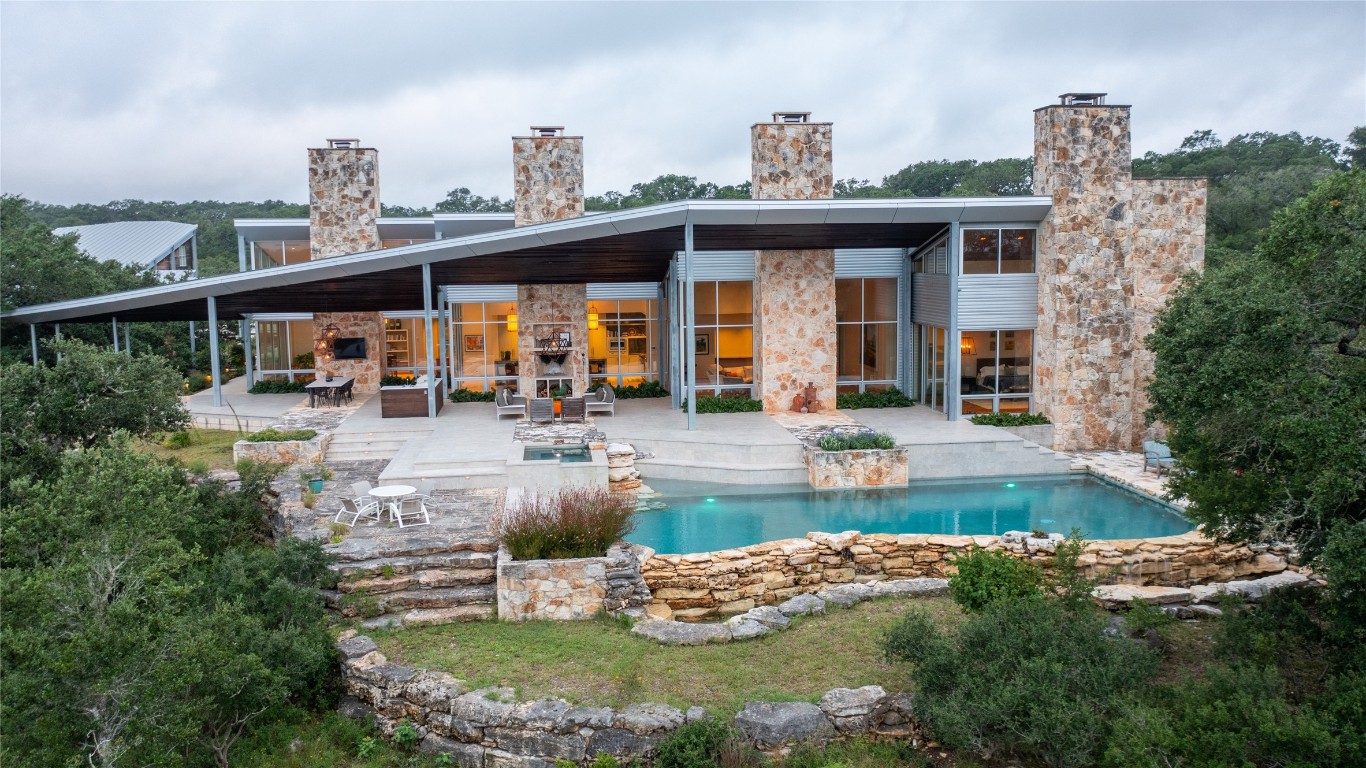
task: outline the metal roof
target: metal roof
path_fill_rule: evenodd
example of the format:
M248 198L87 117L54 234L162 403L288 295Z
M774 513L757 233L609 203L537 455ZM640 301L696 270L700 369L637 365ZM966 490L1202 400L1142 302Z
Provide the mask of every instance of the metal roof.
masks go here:
M168 221L130 221L59 228L52 231L59 236L73 234L79 235L78 248L99 261L116 261L126 266L152 267L196 234L197 225Z
M427 217L404 218L396 217L381 217L378 222L380 240L425 239L452 238L502 229L511 229L514 225L514 213L442 213ZM305 241L309 239L309 219L303 218L252 219L234 219L234 227L238 235L250 241L279 241L286 240Z
M1021 223L1041 221L1052 205L1049 197L944 198L800 200L717 200L683 201L356 254L107 295L25 307L3 314L7 320L26 323L107 321L110 317L131 321L196 320L207 318L206 297L216 296L220 320L261 312L379 311L409 309L422 304L422 264L431 264L433 285L606 282L658 282L666 277L669 260L683 248L684 224L693 223L696 251L727 250L918 247L949 223Z

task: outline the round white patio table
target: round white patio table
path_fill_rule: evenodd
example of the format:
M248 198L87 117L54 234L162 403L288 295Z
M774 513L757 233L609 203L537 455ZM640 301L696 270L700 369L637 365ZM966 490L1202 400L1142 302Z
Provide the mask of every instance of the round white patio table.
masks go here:
M369 492L370 496L376 498L378 503L388 509L391 521L396 518L398 503L398 499L416 493L416 488L408 485L390 485L372 488Z

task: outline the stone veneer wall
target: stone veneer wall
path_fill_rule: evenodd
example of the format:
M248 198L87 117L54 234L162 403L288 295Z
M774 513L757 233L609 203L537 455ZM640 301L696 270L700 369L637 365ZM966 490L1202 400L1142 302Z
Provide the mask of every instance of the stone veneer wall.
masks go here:
M1134 319L1135 355L1133 368L1136 380L1133 432L1147 439L1165 439L1165 428L1162 424L1144 425L1144 414L1150 405L1147 388L1154 371L1154 355L1143 344L1153 329L1155 319L1185 273L1203 268L1208 184L1205 179L1184 178L1134 179L1134 225L1132 270L1134 274Z
M330 323L339 326L339 337L365 337L367 347L367 358L362 360L334 360L323 363L315 361L315 376L322 378L330 372L333 376L351 376L355 378L354 391L371 393L379 391L383 371L381 363L385 338L382 313L374 312L331 312L327 313L315 313L313 317L315 338L320 336L324 327Z
M835 408L836 374L835 270L833 249L756 251L753 320L756 354L754 373L757 398L763 402L765 413L790 410L793 398L809 383L815 384L824 410ZM828 199L833 197L832 123L760 123L752 126L752 194L755 199Z
M552 137L514 137L514 220L517 227L583 216L585 210L584 199L583 137L556 136Z
M838 451L825 451L807 446L803 451L808 473L808 484L817 489L906 487L908 480L908 450L904 448Z
M535 348L535 335L547 336L557 329L570 331L573 349L562 366L566 372L572 374L574 396L583 396L588 390L588 306L585 283L541 285L518 284L518 335L519 391L529 397L535 396L534 381L540 364Z
M259 462L267 461L294 464L317 462L322 462L332 438L331 433L321 433L308 440L254 442L239 440L233 444L233 459L235 463L244 459L249 459Z
M391 737L403 719L416 727L422 752L449 755L453 766L463 768L547 768L558 759L588 766L600 753L617 757L622 764L639 760L649 766L660 743L682 725L709 717L699 706L684 710L650 702L621 708L577 706L558 698L518 703L513 687L473 689L448 673L411 668L390 662L371 638L348 632L338 641L343 688L353 700L343 700L342 711L357 717L373 712L380 732ZM874 737L910 739L920 736L920 727L914 719L914 698L907 693L889 693L877 685L855 689L837 688L826 692L818 702L748 702L733 723L748 741L763 751L777 751L784 745L806 740L823 741L843 735L867 734Z
M813 593L835 584L927 577L943 578L954 573L953 558L974 548L999 550L1046 566L1056 549L1057 539L1035 539L1026 535L978 536L867 534L851 531L840 534L810 533L806 539L788 539L715 552L680 555L655 555L643 565L642 574L654 597L645 610L655 617L692 620L742 613L758 605L778 604L800 593ZM1288 545L1238 545L1217 543L1196 532L1162 538L1088 541L1079 562L1089 576L1109 582L1142 585L1179 586L1281 572L1290 567L1295 555Z
M1051 106L1035 111L1034 193L1052 196L1053 208L1041 226L1037 264L1040 308L1035 340L1036 405L1054 423L1057 450L1136 449L1143 439L1142 413L1146 400L1141 387L1151 374L1151 358L1141 352L1143 337L1176 277L1203 264L1204 182L1135 182L1132 177L1129 106Z
M631 545L618 545L609 549L606 556L556 560L514 561L505 548L500 549L497 564L497 601L499 618L507 621L588 619L605 610L614 611L642 607L649 599L648 589L640 575L641 558Z
M310 216L310 250L314 260L381 249L378 228L380 201L377 150L365 148L351 149L312 148L308 150L309 164ZM384 349L383 316L375 312L315 313L313 338L318 340L327 324L334 323L340 327L339 337L364 336L367 341L367 360L328 361L315 360L315 376L323 378L329 371L335 375L355 376L355 392L375 392L379 390ZM414 301L420 304L421 298L418 294Z

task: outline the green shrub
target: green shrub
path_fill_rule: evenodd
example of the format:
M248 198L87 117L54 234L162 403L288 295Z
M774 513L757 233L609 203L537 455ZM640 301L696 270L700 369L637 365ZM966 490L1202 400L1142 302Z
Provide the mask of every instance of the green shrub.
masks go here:
M1003 427L1012 427L1046 425L1052 422L1046 417L1039 414L1015 413L995 413L991 414L981 414L972 416L970 420L973 424Z
M1130 602L1124 617L1126 627L1131 631L1136 632L1152 628L1156 629L1170 624L1175 620L1164 611L1160 605L1143 599L1135 599Z
M1105 764L1116 768L1134 766L1292 766L1302 768L1353 764L1343 761L1334 720L1308 707L1291 707L1274 668L1249 665L1207 667L1203 679L1160 689L1152 694L1147 703L1134 698L1123 707L1104 754Z
M893 387L885 390L879 391L840 393L836 395L836 407L840 409L881 408L900 408L913 406L914 402L897 388Z
M1072 611L1056 600L994 601L982 613L971 616L956 635L942 634L924 612L912 611L884 641L883 649L890 659L914 662L913 678L917 687L917 714L936 740L956 749L968 750L996 762L1005 759L1063 767L1095 765L1129 694L1142 688L1154 673L1159 655L1142 644L1103 636L1104 620L1098 611Z
M313 429L279 430L272 427L244 436L244 440L250 442L302 441L312 440L318 433Z
M1327 580L1325 607L1331 630L1339 643L1345 645L1366 646L1366 521L1348 522L1339 520L1329 532L1325 548L1318 561L1320 569Z
M170 434L163 442L164 447L180 449L190 447L192 443L192 437L190 433L186 431L178 431Z
M617 399L637 399L667 397L670 393L659 381L645 381L639 384L613 388ZM599 381L592 384L589 388L588 392L596 392L603 383Z
M628 497L599 487L566 487L551 493L529 491L516 503L508 505L500 514L495 523L501 539L515 560L560 559L604 556L609 547L634 529L635 502Z
M1054 555L1044 576L1044 585L1048 592L1064 602L1069 607L1075 609L1092 607L1091 594L1098 580L1087 576L1079 564L1080 558L1085 550L1085 540L1079 528L1073 528L1066 538L1057 544Z
M412 723L405 718L398 723L392 736L394 743L407 752L411 752L415 750L422 737Z
M754 400L744 393L734 396L718 396L704 395L698 398L696 406L696 413L706 414L752 412L762 412L763 408L762 401ZM686 411L689 403L686 399L682 402L681 409Z
M975 613L980 612L997 602L1029 599L1042 596L1039 588L1044 578L1041 569L1027 561L1015 558L1003 552L978 549L957 557L953 562L958 571L949 579L950 593L955 602L967 611Z
M844 433L833 433L825 435L818 444L821 450L829 452L856 450L892 449L896 447L895 439L890 435L885 433L861 432L852 434Z
M257 382L247 391L251 394L289 394L306 392L306 382L301 380L292 382L287 380L262 380Z
M820 745L805 743L796 745L791 752L781 763L782 768L932 768L934 762L906 741L874 742L862 737L857 736L848 740Z
M377 598L364 589L359 589L342 595L338 602L343 616L358 616L362 618L373 618L381 615L383 611Z
M496 396L496 390L484 391L476 391L457 387L448 393L448 399L454 403L479 402L493 402Z
M654 764L658 768L716 768L720 766L735 768L758 764L758 759L752 748L742 742L737 732L726 723L716 720L703 720L685 724L659 744Z
M386 375L381 378L380 383L381 386L411 386L415 385L416 378L401 376L393 375Z

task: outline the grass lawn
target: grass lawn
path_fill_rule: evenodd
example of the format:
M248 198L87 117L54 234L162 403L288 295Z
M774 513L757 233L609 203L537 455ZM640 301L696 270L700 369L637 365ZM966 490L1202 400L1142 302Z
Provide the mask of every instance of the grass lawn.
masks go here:
M579 622L530 622L518 624L489 621L370 633L387 657L405 665L444 671L464 680L472 687L504 685L516 688L520 701L549 696L560 697L577 704L620 707L634 703L659 702L679 707L702 706L718 716L729 717L751 700L814 700L831 688L878 684L891 691L911 689L908 665L887 664L881 657L879 640L904 613L914 607L929 611L942 626L956 626L964 620L961 611L947 597L911 600L891 598L862 603L849 610L834 609L828 616L800 618L788 630L750 641L704 646L664 646L631 634L625 624L608 619Z
M201 461L210 469L230 469L234 467L232 445L242 437L241 433L231 430L189 429L190 445L185 447L172 447L166 444L164 439L144 441L141 445L142 449L164 459L175 459L187 466L192 466Z

